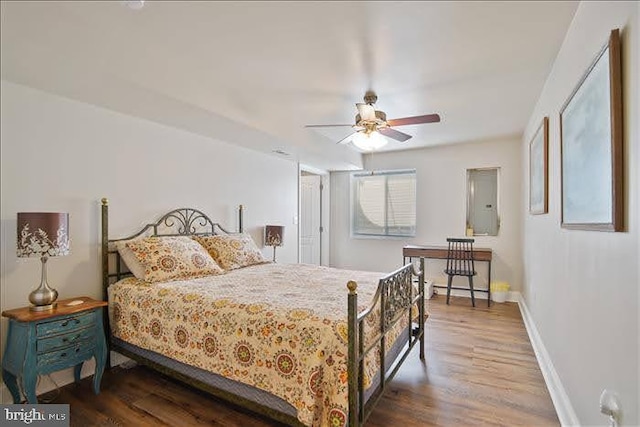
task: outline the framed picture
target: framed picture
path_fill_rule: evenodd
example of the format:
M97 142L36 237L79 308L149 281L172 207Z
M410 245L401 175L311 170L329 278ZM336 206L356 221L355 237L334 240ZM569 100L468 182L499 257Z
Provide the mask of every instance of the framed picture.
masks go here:
M562 228L607 231L622 231L624 218L623 191L622 126L622 98L620 41L619 30L615 29L611 33L608 42L600 52L563 107L560 113L561 153L561 191L562 195L561 224Z
M548 117L544 117L529 145L529 210L530 214L543 214L548 213L548 121Z

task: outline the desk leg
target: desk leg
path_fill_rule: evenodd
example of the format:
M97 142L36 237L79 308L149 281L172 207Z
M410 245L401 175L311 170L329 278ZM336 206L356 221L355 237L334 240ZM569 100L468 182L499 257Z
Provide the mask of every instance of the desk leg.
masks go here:
M100 386L102 377L105 369L106 355L106 351L98 350L95 355L96 364L93 385L95 394L100 394Z
M24 393L28 404L38 404L36 392L37 376L34 369L25 369L22 376Z
M2 371L3 380L7 388L10 392L12 396L14 405L21 403L21 397L19 389L17 383L17 379L15 375L4 369Z
M488 263L488 307L490 307L491 297L491 287L490 289L491 283L491 260L489 260Z
M104 372L108 354L108 349L101 321L99 321L98 337L96 349L94 355L96 363L95 369L94 380L94 393L99 395L100 389L100 385L102 377Z
M75 383L79 383L81 379L81 373L82 367L84 362L80 362L80 363L74 366L74 379Z

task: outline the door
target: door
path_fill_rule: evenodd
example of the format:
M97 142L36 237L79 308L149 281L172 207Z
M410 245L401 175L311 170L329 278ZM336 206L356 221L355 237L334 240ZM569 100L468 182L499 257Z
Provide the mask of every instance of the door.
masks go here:
M300 262L304 263L320 265L321 241L321 175L302 174L300 180Z

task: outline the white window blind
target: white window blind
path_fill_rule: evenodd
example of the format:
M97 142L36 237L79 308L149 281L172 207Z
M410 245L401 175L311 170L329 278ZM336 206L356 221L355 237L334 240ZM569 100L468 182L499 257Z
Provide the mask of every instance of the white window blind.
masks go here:
M357 236L415 236L416 220L416 170L399 170L397 171L367 172L360 172L352 174L352 190L351 194L352 208L352 235Z

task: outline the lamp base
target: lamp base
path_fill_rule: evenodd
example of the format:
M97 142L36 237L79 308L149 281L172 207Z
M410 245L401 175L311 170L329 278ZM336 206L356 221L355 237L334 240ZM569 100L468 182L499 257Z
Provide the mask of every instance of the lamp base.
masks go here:
M32 306L30 306L30 311L34 311L37 312L54 310L57 306L57 302L54 302L54 303L46 305Z
M47 256L41 256L42 270L41 282L38 288L32 291L29 295L29 301L33 304L30 308L31 311L45 311L55 309L55 302L58 296L58 292L47 284Z

